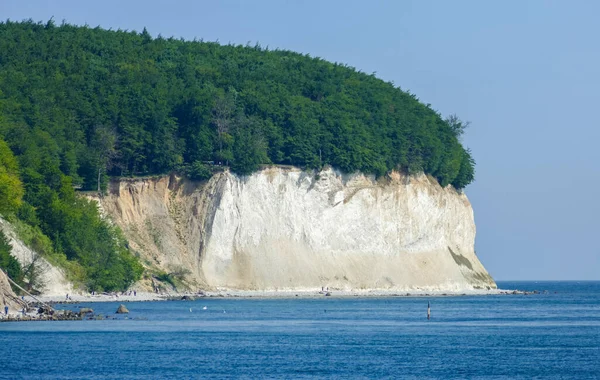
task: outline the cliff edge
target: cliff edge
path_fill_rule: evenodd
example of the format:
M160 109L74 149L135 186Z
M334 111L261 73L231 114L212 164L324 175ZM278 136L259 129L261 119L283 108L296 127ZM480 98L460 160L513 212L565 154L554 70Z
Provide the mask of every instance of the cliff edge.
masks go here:
M308 290L325 288L348 290L384 289L401 291L414 289L454 291L495 288L495 284L474 253L475 227L472 208L466 196L450 187L442 188L436 180L424 175L408 176L395 173L381 180L361 174L344 174L329 168L318 173L292 168L270 167L248 176L238 176L229 172L218 173L205 183L192 182L174 175L156 178L115 180L110 185L109 194L99 200L102 209L124 232L133 251L139 254L145 266L183 275L189 288L253 290Z

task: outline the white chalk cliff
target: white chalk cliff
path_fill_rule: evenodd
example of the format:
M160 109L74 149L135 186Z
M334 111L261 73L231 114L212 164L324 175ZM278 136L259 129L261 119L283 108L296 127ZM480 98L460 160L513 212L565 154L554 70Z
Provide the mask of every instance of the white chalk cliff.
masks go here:
M402 291L415 289L456 291L497 287L474 253L475 227L472 208L466 196L450 187L442 188L435 180L423 175L409 177L395 173L381 180L359 174L346 175L329 168L319 173L306 172L293 168L270 167L249 176L238 176L227 172L216 174L208 182L198 183L174 176L114 181L110 184L109 194L99 200L103 211L123 229L133 251L139 254L146 266L186 275L190 288L253 290L309 290L322 288L352 290L381 289Z

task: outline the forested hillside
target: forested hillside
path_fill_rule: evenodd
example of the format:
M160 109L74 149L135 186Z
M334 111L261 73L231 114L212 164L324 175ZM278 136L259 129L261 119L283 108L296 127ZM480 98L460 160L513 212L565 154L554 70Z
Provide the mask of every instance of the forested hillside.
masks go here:
M52 20L46 23L22 22L0 22L0 203L0 214L14 216L38 241L55 255L64 256L91 288L124 289L142 273L117 230L103 222L93 204L75 195L75 189L92 190L104 188L108 176L130 176L166 173L175 169L199 180L210 176L214 164L226 165L239 174L249 174L262 164L277 163L316 169L328 164L347 172L362 171L380 176L392 170L429 173L442 184L461 189L474 179L474 161L458 140L465 126L457 117L445 119L411 95L371 75L367 75L345 65L287 51L271 50L257 46L236 46L160 37L152 38L148 32L113 31L65 24L57 27ZM120 273L118 282L110 279Z

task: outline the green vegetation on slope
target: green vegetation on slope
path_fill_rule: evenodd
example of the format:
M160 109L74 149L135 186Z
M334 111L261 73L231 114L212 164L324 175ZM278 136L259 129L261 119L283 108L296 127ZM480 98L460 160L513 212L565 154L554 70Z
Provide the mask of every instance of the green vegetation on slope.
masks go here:
M179 170L198 180L211 176L210 162L223 163L239 174L249 174L264 163L287 164L316 169L328 164L347 172L362 171L380 176L394 169L414 174L422 171L435 177L444 186L450 184L460 190L474 179L474 161L458 140L466 126L455 116L446 120L410 94L376 78L343 65L287 51L182 40L171 38L152 38L145 30L141 33L54 24L52 20L45 24L30 22L0 22L0 141L0 182L0 214L14 214L37 235L51 239L53 256L64 257L91 289L122 289L140 277L140 264L131 256L119 231L102 221L93 203L75 195L74 187L86 190L104 190L109 175L147 175Z
M101 219L96 203L87 199L76 195L71 177L61 172L59 162L46 153L43 145L28 145L33 141L21 141L25 148L19 158L23 165L20 172L11 149L3 149L7 144L0 137L0 174L7 173L8 181L1 181L0 194L1 214L12 219L18 218L14 224L23 241L39 253L43 254L50 262L60 265L69 271L72 280L80 283L91 290L123 290L141 277L143 268L136 258L126 249L126 242L119 230ZM35 275L35 268L31 267L24 270L10 254L11 247L4 234L0 234L0 267L6 270L13 280L20 282L26 279L30 288L33 284ZM25 189L23 199L23 186L15 173L20 173Z

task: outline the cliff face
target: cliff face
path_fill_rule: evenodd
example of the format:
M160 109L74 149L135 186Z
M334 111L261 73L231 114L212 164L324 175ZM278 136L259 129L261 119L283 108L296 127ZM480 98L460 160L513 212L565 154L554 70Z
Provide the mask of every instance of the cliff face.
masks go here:
M385 180L378 181L363 175L345 175L330 169L314 174L291 168L268 168L250 176L240 177L227 172L215 175L206 183L195 183L172 176L152 179L126 180L112 183L109 195L101 199L102 208L123 229L133 250L138 252L147 265L162 268L168 272L186 273L190 286L255 290L319 289L323 286L348 290L373 289L408 290L413 289L458 291L466 289L496 287L474 253L475 228L472 209L465 195L441 186L424 175L411 177L394 174Z

